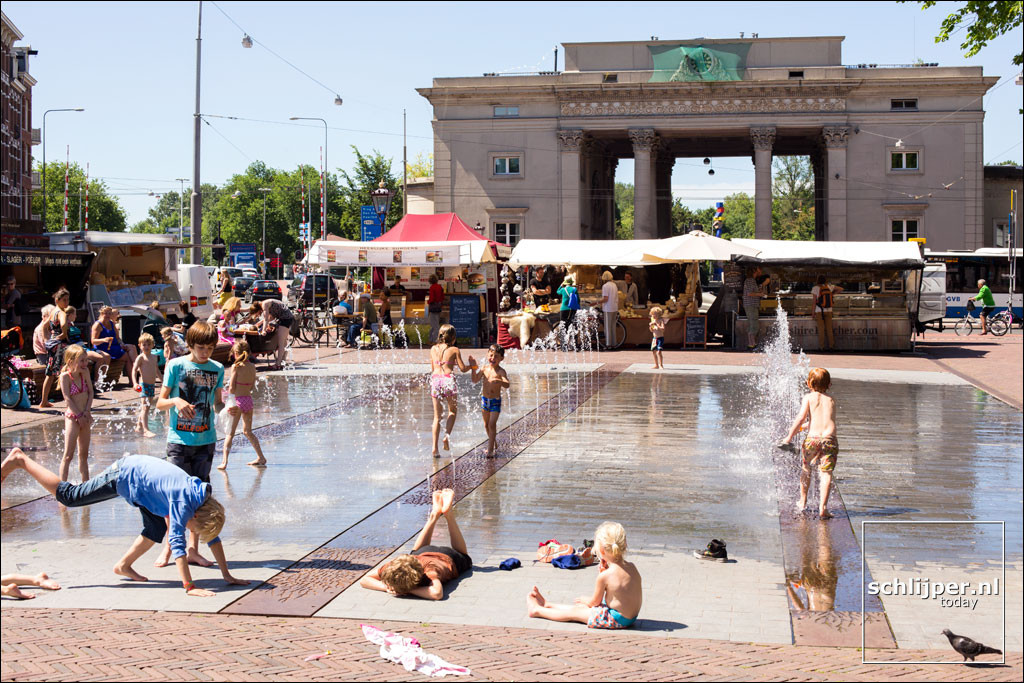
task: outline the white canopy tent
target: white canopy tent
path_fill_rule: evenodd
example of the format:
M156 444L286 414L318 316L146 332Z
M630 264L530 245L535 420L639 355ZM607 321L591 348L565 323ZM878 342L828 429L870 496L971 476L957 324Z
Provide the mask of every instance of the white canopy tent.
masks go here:
M924 268L924 261L917 243L909 242L795 241L777 240L735 239L739 246L751 248L759 252L754 256L740 255L736 260L741 263L751 264L832 267L851 266L885 268L900 270Z
M345 242L321 240L314 243L302 263L325 267L336 266L356 266L360 267L451 266L474 265L496 261L487 240L438 242Z
M756 256L760 249L740 244L735 241L720 238L699 230L694 230L686 234L656 241L657 245L652 252L643 254L645 261L652 263L668 263L686 261L728 261L734 256Z
M644 258L645 252L657 251L660 240L575 240L523 239L518 242L509 258L508 265L512 267L540 265L604 265L612 267L621 266L640 266L652 264Z

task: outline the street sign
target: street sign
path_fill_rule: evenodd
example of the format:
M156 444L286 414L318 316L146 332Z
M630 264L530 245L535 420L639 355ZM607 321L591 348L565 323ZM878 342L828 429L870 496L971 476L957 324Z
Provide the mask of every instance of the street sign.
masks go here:
M374 207L365 205L361 207L360 241L371 241L381 236L382 230L379 218Z
M230 248L230 253L232 261L235 267L240 267L247 266L255 268L258 260L257 255L257 245L254 243L231 243Z

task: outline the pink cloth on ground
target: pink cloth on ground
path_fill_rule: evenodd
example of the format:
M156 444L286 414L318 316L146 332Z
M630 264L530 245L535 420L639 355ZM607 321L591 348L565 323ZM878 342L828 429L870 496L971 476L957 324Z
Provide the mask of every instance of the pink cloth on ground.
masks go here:
M385 659L394 663L400 664L408 671L417 671L428 676L463 675L471 675L471 671L467 668L454 665L447 662L436 655L425 653L416 638L405 638L395 633L383 631L371 625L361 624L364 635L370 642L380 646L380 656Z

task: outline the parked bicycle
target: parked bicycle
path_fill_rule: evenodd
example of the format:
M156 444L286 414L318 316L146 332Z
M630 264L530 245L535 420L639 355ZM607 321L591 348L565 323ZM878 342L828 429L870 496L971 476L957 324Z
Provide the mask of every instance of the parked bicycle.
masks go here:
M992 333L998 336L1004 335L1011 328L1015 321L1011 309L1008 308L989 316L989 328ZM994 321L1002 321L1003 327L993 327Z
M967 314L955 324L955 331L958 336L968 336L972 334L976 325L980 326L980 319L972 314L976 310L976 306L973 300L967 300ZM1002 336L1008 331L1009 327L1005 319L1002 316L992 315L988 317L988 331L997 336Z

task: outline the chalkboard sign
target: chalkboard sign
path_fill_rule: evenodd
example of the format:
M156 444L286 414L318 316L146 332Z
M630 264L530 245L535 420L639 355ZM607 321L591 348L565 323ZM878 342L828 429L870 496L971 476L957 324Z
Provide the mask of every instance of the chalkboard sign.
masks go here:
M684 322L684 346L696 345L701 346L706 346L707 322L707 317L704 315L686 315Z
M464 342L468 342L472 346L477 346L479 339L480 305L480 299L478 295L449 295L449 323L456 328L456 337Z

